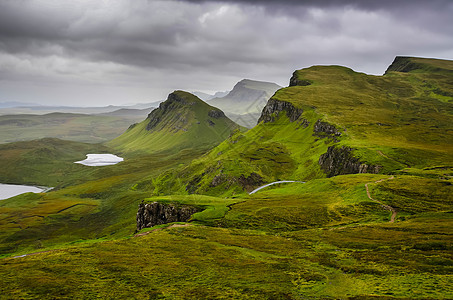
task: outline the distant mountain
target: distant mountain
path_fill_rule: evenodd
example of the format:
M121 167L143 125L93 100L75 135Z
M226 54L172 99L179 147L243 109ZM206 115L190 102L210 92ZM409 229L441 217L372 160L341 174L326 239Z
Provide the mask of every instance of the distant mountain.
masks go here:
M154 107L147 107L149 108L139 109L123 108L110 112L98 114L98 115L109 116L131 117L139 117L141 116L146 117L152 109L156 108Z
M167 100L161 103L158 108L152 111L144 121L133 125L122 135L107 144L119 151L128 152L146 152L177 151L189 148L198 148L203 149L214 146L224 140L235 130L241 127L229 119L225 115L220 109L210 106L194 95L183 91L175 91L169 95Z
M198 97L202 100L204 101L208 101L215 98L218 98L226 96L230 91L225 91L223 92L217 92L213 95L201 92L191 92Z
M244 79L237 83L232 90L226 96L215 98L209 101L210 104L221 109L233 120L240 125L250 128L255 126L261 112L269 99L281 86L274 83L250 80L248 79Z
M146 103L141 103L128 106L119 106L111 105L107 106L91 107L83 107L61 106L35 106L27 104L26 106L18 106L11 104L11 106L0 107L0 115L28 114L41 115L57 112L63 113L84 114L97 114L108 113L116 111L120 109L133 109L137 110L144 109L148 109L153 107L157 107L161 101Z

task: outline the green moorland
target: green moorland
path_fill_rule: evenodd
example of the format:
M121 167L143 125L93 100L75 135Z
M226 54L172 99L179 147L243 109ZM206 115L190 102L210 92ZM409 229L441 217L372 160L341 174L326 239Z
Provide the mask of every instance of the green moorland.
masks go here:
M116 165L95 169L79 165L59 182L56 190L43 194L27 194L0 201L0 278L0 295L6 299L296 299L453 299L453 206L452 61L398 57L384 76L370 76L342 67L313 67L296 71L291 81L296 84L278 91L272 99L291 104L289 110L268 112L268 119L247 132L236 131L216 147L204 154L206 145L165 153L143 149L154 146L138 135L134 138L130 132L103 147L114 147L113 154L123 150L128 159ZM134 236L137 207L141 201L186 204L205 208L185 224L167 224L143 229ZM331 146L351 148L362 164L380 165L379 174L345 174L328 178L318 160ZM246 192L274 180L294 180L306 182L274 185L251 195ZM317 130L318 119L335 126L337 134ZM162 129L174 134L167 121ZM133 145L135 139L141 139L136 152ZM21 166L22 157L10 166ZM301 114L294 120L294 112L297 108ZM121 148L120 138L128 145ZM69 167L61 161L61 170ZM26 253L34 255L14 257Z
M270 116L273 122L261 123L245 133L237 132L206 155L179 170L172 170L157 179L155 194L182 193L186 191L228 196L243 192L244 184L238 184L241 175L256 181L254 185L280 180L307 180L326 177L318 162L320 157L331 146L352 148L355 157L365 164L381 166L381 173L400 173L407 169L418 170L430 167L453 167L453 130L452 126L453 108L453 96L451 64L447 60L445 69L431 68L432 61L437 66L440 61L427 59L417 66L427 68L408 72L390 71L401 60L397 58L385 76L373 76L355 72L349 68L337 66L316 66L294 72L292 80L303 84L281 89L270 99L278 102L289 103L295 109L302 110L302 115L292 123L286 111L274 112ZM338 135L315 131L318 120L330 124L336 128ZM433 91L447 95L440 98ZM253 189L253 185L246 188Z
M0 116L0 143L9 143L19 141L25 141L49 137L81 142L98 143L109 141L121 134L133 123L138 121L142 118L143 112L136 116L131 114L105 115L96 115L65 113L50 113L43 115L22 114L18 115L6 115Z

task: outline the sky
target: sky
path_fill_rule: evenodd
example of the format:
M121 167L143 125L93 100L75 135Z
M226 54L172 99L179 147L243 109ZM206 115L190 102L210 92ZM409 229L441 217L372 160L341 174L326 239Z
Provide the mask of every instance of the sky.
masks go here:
M447 0L326 0L233 0L229 1L87 0L68 1L60 0L0 0L0 102L15 101L51 105L90 106L117 105L152 102L166 99L167 95L175 90L213 92L231 90L235 83L245 78L273 82L286 87L293 71L315 65L343 65L363 73L381 75L397 55L453 59L453 1Z

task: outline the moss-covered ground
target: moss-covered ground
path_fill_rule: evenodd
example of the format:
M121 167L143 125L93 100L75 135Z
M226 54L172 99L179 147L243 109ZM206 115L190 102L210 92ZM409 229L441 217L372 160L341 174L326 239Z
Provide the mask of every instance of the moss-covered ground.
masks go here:
M285 113L275 116L275 121L259 125L246 132L237 131L208 153L205 146L165 152L137 152L124 150L126 161L113 166L93 168L73 164L86 151L117 151L102 145L72 144L56 140L37 141L0 146L1 162L10 163L0 174L12 183L26 183L55 186L55 190L45 194L27 194L0 201L0 298L9 299L359 299L453 299L453 166L451 120L451 64L428 60L415 60L416 70L404 73L391 70L381 77L362 74L343 67L314 67L295 72L299 79L310 81L311 85L285 88L276 93L275 99L288 102L304 110L300 120L291 123ZM145 229L135 236L135 214L141 201L156 201L194 205L206 209L192 216L188 226L163 225ZM362 162L383 166L380 174L343 175L327 178L317 162L332 144L350 146ZM320 119L333 125L343 134L335 139L314 133L314 124ZM307 182L273 185L249 196L247 189L276 180L294 180ZM386 205L397 211L395 220L391 223L391 213Z
M435 187L452 181L432 180L424 185L426 189L434 189L433 199L427 200L422 192L411 200L427 207L422 213L400 208L396 223L389 223L390 213L367 197L364 184L370 182L373 186L372 196L385 201L383 195L393 195L386 186L401 187L418 186L417 178L396 177L391 180L374 183L387 177L380 175L349 175L317 180L304 184L292 184L271 187L248 197L221 202L219 198L203 196L170 196L150 198L146 201L164 201L198 205L208 205L212 212L220 207L231 207L229 213L195 215L189 226L158 229L142 229L150 232L146 235L115 240L69 244L49 252L17 258L10 257L0 260L0 275L3 281L1 293L10 298L86 298L99 297L109 299L127 298L152 299L366 299L372 297L387 299L448 299L453 297L451 272L453 267L453 248L451 194Z

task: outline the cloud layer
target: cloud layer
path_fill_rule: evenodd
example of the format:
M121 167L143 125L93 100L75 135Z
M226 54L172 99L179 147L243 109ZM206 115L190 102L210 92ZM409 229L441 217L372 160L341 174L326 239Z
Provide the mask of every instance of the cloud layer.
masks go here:
M254 0L234 1L191 1L121 0L113 1L5 0L0 3L0 101L28 101L46 104L83 105L102 105L161 100L174 89L213 91L229 89L242 78L272 81L286 86L292 71L316 64L341 64L366 73L382 74L396 55L405 55L453 58L453 20L453 5L451 1L290 1Z

